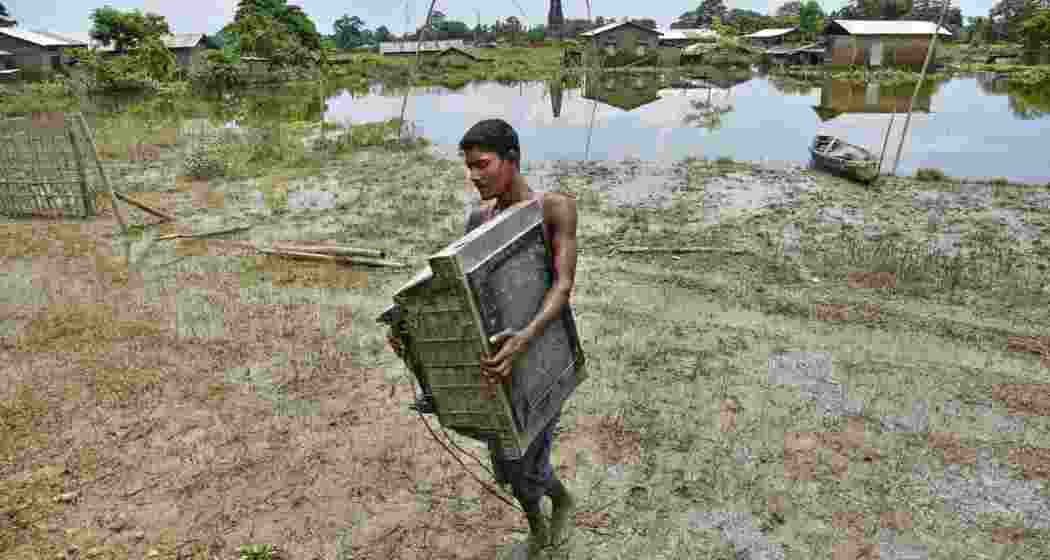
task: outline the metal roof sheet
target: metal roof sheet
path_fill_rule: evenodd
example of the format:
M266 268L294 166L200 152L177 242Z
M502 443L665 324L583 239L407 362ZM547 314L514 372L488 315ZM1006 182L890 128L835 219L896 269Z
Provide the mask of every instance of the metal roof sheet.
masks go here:
M0 56L10 56L14 54L12 53L7 51L1 50L0 51Z
M103 45L101 42L91 38L89 31L65 32L36 31L36 33L60 40L70 41L84 44L94 48L102 52L112 52L116 50L115 45L112 41L109 45ZM190 48L195 46L204 38L205 34L201 33L177 33L162 36L162 40L166 47L170 49L185 48Z
M417 48L423 52L439 52L451 47L464 48L464 40L458 40L435 41L425 41L421 43L412 41L393 41L380 43L380 54L394 54L413 53L417 52Z
M660 30L645 27L633 22L613 22L580 34L578 35L585 37L592 37L624 25L631 25L654 32L655 33L660 34Z
M743 36L749 38L767 38L776 37L787 34L796 30L798 28L778 28L776 29L765 29Z
M195 46L204 39L205 34L201 33L174 33L163 38L166 46L171 49L184 48L191 48Z
M1 27L0 33L18 39L43 47L62 46L85 46L85 43L48 34L26 30L16 27Z
M717 39L718 35L717 32L707 29L672 29L668 30L660 30L661 34L661 39L668 40L694 40Z
M935 22L904 20L884 21L850 20L842 20L836 19L831 22L837 24L852 35L931 35L937 27ZM951 36L951 32L941 25L939 34Z

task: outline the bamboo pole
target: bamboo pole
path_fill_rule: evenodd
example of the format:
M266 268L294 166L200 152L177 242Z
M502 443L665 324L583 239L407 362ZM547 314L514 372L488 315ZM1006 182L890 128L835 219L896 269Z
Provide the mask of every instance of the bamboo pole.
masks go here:
M66 135L70 143L72 149L79 178L80 189L84 211L84 217L87 218L94 214L94 206L93 201L89 195L87 183L86 171L81 152L76 140L73 130L67 127L66 130Z
M379 259L375 259L362 257L353 257L329 255L305 252L270 249L255 246L254 249L264 254L282 257L297 258L308 260L316 260L347 264L356 264L373 266L396 267L405 267L403 263Z
M127 235L128 231L127 224L117 204L117 198L98 156L98 151L96 143L87 126L82 113L77 113L76 119L80 129L86 140L90 143L95 162L102 182L109 194L112 208L123 233Z
M896 175L897 170L902 150L910 123L912 111L925 78L932 55L934 51L939 33L951 3L950 0L944 0L944 4L939 21L933 32L921 73L912 95L908 112L896 154L893 170L893 175Z
M113 193L116 197L144 211L167 221L175 221L175 218L170 215L149 206L142 202L136 200L119 191L113 191Z
M409 85L406 89L403 99L399 123L398 143L402 142L402 132L404 128L404 118L407 105L408 95L410 91L422 60L422 51L424 38L431 24L433 10L437 0L431 0L431 2L425 22L424 27L417 38L416 47L416 55L417 53L416 63L410 75Z
M198 238L229 233L244 231L252 228L254 226L236 226L238 227L227 228L223 229L197 233L179 234L171 234L157 237L156 240L165 240L185 238Z
M387 257L386 251L345 246L305 245L297 245L282 244L273 246L275 250L283 250L325 254L337 256L357 256L383 259Z
M739 248L709 247L693 246L695 247L654 247L637 246L633 247L624 247L616 249L617 252L630 254L635 253L648 253L652 254L667 253L718 253L741 254L751 254L750 250Z

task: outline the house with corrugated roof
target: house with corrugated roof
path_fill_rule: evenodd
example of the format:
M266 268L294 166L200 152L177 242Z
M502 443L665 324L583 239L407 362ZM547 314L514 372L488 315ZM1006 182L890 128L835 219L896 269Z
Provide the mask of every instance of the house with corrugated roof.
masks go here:
M876 66L889 65L918 67L924 63L931 39L935 31L940 35L941 39L953 36L948 30L934 22L900 20L884 21L842 20L836 19L828 22L823 32L828 41L828 62L833 65L855 65Z
M744 41L755 46L766 47L796 40L800 37L801 33L797 26L792 28L764 29L745 35L741 37Z
M0 79L10 79L15 77L20 71L14 66L13 53L4 50L0 50Z
M49 73L60 69L70 62L69 49L88 46L86 44L67 38L56 37L49 34L31 31L17 27L0 27L0 50L10 52L15 66L23 70L32 70L45 73Z
M621 52L625 52L639 56L644 56L656 50L662 32L630 21L616 22L602 26L580 34L579 37L584 41L590 43L593 48L600 49L610 56Z
M200 59L206 49L215 47L205 33L174 33L164 35L160 38L166 47L175 55L177 66L181 69L187 69ZM84 44L104 54L116 54L116 46L112 43L106 44L90 37L90 32L53 32L41 31L40 33L60 39L72 40Z
M718 34L714 30L699 28L692 29L672 29L660 30L661 34L658 40L658 46L676 47L679 48L684 47L701 42L716 42L718 39Z
M459 39L454 40L432 41L393 41L381 42L379 46L379 53L385 56L402 56L415 55L418 53L425 55L436 55L451 47L465 48L464 40Z

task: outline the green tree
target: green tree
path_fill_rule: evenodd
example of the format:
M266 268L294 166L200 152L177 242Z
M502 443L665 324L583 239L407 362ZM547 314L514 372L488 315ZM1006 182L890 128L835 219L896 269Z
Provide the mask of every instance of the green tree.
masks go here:
M1022 35L1026 48L1035 49L1045 46L1050 46L1050 9L1042 9L1023 23L1022 28Z
M313 23L300 7L287 5L286 0L239 0L233 23L226 27L235 33L242 27L241 22L251 17L260 18L253 21L259 22L274 21L280 23L283 31L294 34L299 44L309 49L319 50L321 37Z
M802 33L809 37L813 37L819 31L819 27L824 17L823 11L819 4L814 0L808 0L800 6L799 21L799 27Z
M124 12L108 6L92 11L91 17L93 24L89 34L92 39L99 41L106 45L113 44L117 53L124 53L138 45L148 38L155 37L170 33L170 29L164 17L153 13L144 14L138 10Z
M696 12L696 20L698 25L702 27L711 25L716 17L721 18L726 15L727 8L723 0L703 0Z
M10 17L10 15L7 9L1 1L0 4L0 16L3 16Z
M528 41L533 42L541 42L545 39L546 35L546 26L542 24L539 24L534 26L527 32L526 37Z
M337 47L341 49L351 49L363 45L365 41L364 33L365 29L365 22L357 16L351 17L345 14L334 22L334 39Z
M992 23L992 31L996 38L1014 41L1021 41L1023 33L1022 29L1025 21L1036 14L1042 7L1040 0L1001 0L989 10L989 18Z
M803 3L801 0L791 0L778 7L775 13L777 17L800 17L802 9Z
M389 30L386 26L379 26L375 31L374 35L377 42L383 42L392 40L393 36Z

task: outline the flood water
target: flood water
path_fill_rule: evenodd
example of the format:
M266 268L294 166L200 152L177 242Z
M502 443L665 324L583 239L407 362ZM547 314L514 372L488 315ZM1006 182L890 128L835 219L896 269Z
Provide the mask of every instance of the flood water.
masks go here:
M686 87L655 75L608 76L571 88L543 81L508 85L492 82L472 83L455 92L441 87L413 88L409 93L406 118L415 124L417 133L452 151L465 130L480 119L499 117L511 123L519 133L525 162L638 159L661 161L680 160L688 156L714 158L726 156L736 160L805 163L809 161L808 145L816 133L831 133L880 154L892 119L882 173L891 172L914 86L891 87L840 82L805 83L756 74L742 77L698 80ZM896 173L906 176L923 167L935 167L954 177L986 178L1005 177L1011 181L1040 184L1050 182L1050 158L1045 144L1050 136L1050 99L1045 95L1012 91L1003 80L987 74L928 84L919 95ZM327 99L326 120L362 123L400 116L403 95L374 84L365 94L340 91Z

